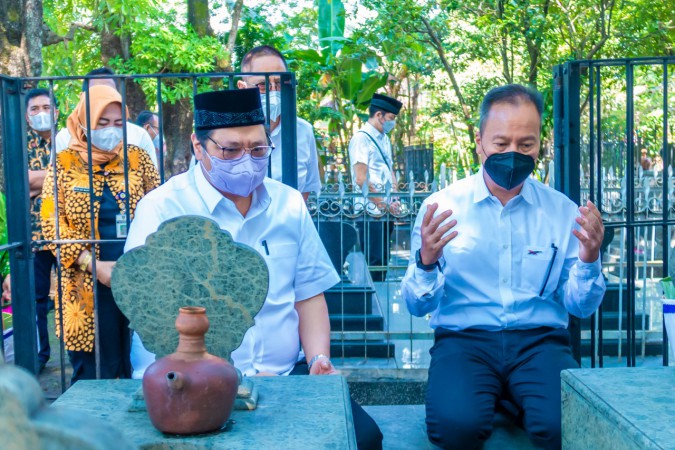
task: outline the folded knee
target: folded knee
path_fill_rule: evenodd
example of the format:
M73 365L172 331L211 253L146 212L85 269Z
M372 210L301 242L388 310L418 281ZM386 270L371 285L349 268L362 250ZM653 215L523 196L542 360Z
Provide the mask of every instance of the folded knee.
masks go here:
M468 450L478 448L490 437L492 430L491 421L459 414L457 417L431 417L427 416L427 432L430 442L443 449L459 449Z

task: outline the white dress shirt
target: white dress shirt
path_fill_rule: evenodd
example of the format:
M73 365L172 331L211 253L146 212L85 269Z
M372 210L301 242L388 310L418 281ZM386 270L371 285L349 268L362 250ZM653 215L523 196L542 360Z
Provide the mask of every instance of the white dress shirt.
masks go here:
M504 205L488 191L481 169L477 174L459 181L427 198L418 214L411 238L411 261L402 283L402 294L411 313L417 316L432 313L430 326L456 330L471 328L488 330L525 329L540 327L565 328L568 324L568 313L578 317L587 317L597 309L604 295L605 285L600 262L584 263L578 259L579 241L572 233L573 228L580 229L574 220L579 214L577 206L562 194L531 178L526 180L520 193ZM428 205L438 203L437 215L449 209L454 212L449 220L456 219L458 224L453 228L459 234L444 247L441 263L443 270L424 271L416 267L414 255L421 245L420 227Z
M297 146L297 163L298 191L303 192L319 192L321 189L321 184L316 143L313 127L310 123L298 117L296 130ZM275 150L272 152L270 165L272 178L278 181L282 181L282 156L283 154L282 143L281 123L270 134Z
M139 147L147 152L154 165L158 168L158 160L156 150L152 141L152 140L146 130L130 122L126 122L127 144ZM67 128L63 128L57 135L55 139L55 144L56 152L59 153L64 150L70 145L71 135Z
M139 202L125 245L125 252L144 244L148 235L157 230L161 223L175 217L186 215L195 215L210 218L231 234L234 241L248 245L256 250L265 258L269 271L269 290L265 303L255 318L255 324L245 334L241 346L231 354L234 365L247 376L263 371L284 374L290 372L300 357L299 322L294 302L306 300L324 292L338 282L339 278L328 256L299 192L268 177L254 192L250 209L244 218L234 203L220 194L205 178L200 163L187 172L173 177L165 184L152 191ZM145 367L134 367L135 376L139 375Z
M356 176L354 168L357 163L364 163L368 168L369 183L384 186L388 180L393 184L392 171L393 163L391 145L389 138L386 134L380 132L373 126L370 123L366 122L359 132L355 133L351 139L349 145L349 154L351 169L352 180L356 181ZM362 132L364 132L374 138L378 145L380 150L367 135ZM360 186L356 186L356 191L360 193Z

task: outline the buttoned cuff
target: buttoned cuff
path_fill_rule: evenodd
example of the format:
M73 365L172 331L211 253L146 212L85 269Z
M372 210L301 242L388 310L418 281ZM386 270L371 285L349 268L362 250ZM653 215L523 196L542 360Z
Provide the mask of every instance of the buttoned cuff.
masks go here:
M583 262L579 259L577 262L577 275L584 279L592 279L596 278L600 275L601 271L601 266L600 255L594 262L590 263Z

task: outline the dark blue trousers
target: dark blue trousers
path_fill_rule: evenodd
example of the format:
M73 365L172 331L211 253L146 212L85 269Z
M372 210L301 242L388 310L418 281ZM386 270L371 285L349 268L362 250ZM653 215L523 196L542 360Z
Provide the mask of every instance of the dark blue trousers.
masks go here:
M492 331L476 330L453 331L438 328L435 333L435 343L430 352L431 356L426 403L426 421L429 440L434 444L444 449L459 449L468 450L478 448L490 437L497 403L506 401L515 406L523 427L534 444L542 448L558 450L561 446L561 401L560 372L565 369L579 367L571 354L569 334L566 329L541 328L526 330Z
M34 261L35 294L36 304L36 317L38 336L38 358L41 365L45 365L50 358L50 347L47 323L47 316L49 309L49 297L51 282L51 271L56 263L56 259L53 253L48 250L43 250L35 253Z

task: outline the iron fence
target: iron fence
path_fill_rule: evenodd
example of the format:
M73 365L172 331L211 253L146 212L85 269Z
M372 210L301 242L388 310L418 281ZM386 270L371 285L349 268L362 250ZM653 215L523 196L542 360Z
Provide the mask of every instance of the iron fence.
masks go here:
M661 321L659 279L670 273L674 222L672 199L673 185L671 163L674 149L668 138L673 131L673 72L675 57L574 61L555 67L553 75L554 95L555 186L578 204L590 199L598 206L604 219L606 231L602 249L603 272L608 283L608 291L599 310L588 321L572 320L570 324L576 359L588 358L590 367L603 367L608 361L633 366L645 363L650 356L660 356L662 364L667 365L669 359L666 332Z
M397 180L407 180L396 185L376 186L377 193L366 192L327 172L323 188L308 199L307 206L327 247L339 242L331 255L343 281L327 295L331 307L332 349L335 358L345 364L378 361L394 367L414 367L421 364L419 342L426 346L434 338L426 319L413 320L398 297L398 284L408 262L410 229L423 200L432 192L448 183L445 169L438 183L434 180L433 169L426 167L421 175L397 173ZM75 243L91 245L93 250L104 244L123 241L125 239L98 239L94 232L94 214L91 215L91 233L88 239L66 239L57 227L54 240L32 241L29 207L26 112L24 100L28 83L46 87L52 100L64 95L64 86L82 82L86 108L90 109L89 84L92 79L111 78L116 80L122 99L123 121L127 121L128 83L143 83L147 97L155 102L159 119L159 149L164 148L164 130L175 125L166 121L163 110L168 96L174 96L181 82L186 95L221 88L235 88L237 81L245 76L264 76L268 86L272 77L281 77L281 104L282 182L293 187L297 187L296 114L294 73L234 73L76 76L29 78L21 79L1 76L1 131L4 153L9 243L0 249L9 251L11 263L15 353L15 362L34 373L38 371L35 312L33 250L45 244L54 245L56 257L56 292L62 293L61 250L64 245ZM97 373L100 378L99 297L94 288L94 339ZM129 211L129 168L127 162L128 140L127 129L123 127L124 172L126 205ZM369 242L379 240L386 248L386 257L376 264L367 264L371 254ZM59 343L61 390L67 389L65 348L62 338ZM164 152L158 152L158 168L162 184L168 177ZM56 180L56 158L52 157L49 169L54 179L54 196L59 195ZM55 139L57 128L53 125L50 154L56 155ZM94 184L92 168L89 164L87 182L90 193ZM96 261L92 262L92 277L96 280ZM88 138L94 124L86 123ZM90 195L89 208L94 209L94 198ZM269 118L270 103L263 105ZM127 214L127 229L132 218ZM91 158L91 147L89 143L87 151ZM55 215L59 217L57 201ZM52 110L52 124L56 121ZM62 301L56 308L63 308Z

